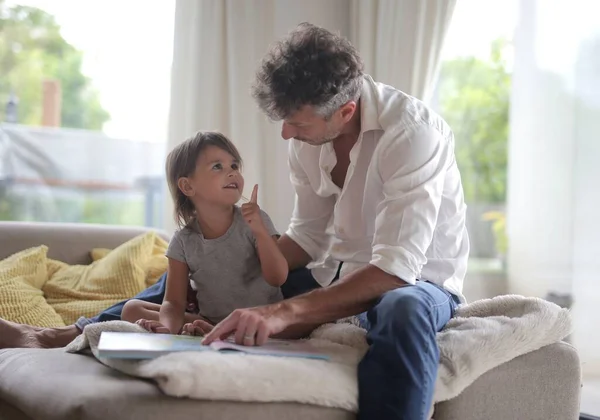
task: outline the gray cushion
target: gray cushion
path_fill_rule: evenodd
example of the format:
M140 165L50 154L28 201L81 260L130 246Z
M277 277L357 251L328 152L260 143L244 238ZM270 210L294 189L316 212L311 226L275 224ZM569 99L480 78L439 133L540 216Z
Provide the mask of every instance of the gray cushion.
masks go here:
M130 239L136 236L152 230L144 227L130 227L106 225L80 224L70 224L15 222L0 222L0 259L3 259L15 253L30 247L42 245L48 246L48 257L70 264L87 264L91 263L90 251L94 248L106 248L113 249ZM168 235L162 231L155 232L168 241Z
M27 349L0 349L0 420L75 420L166 419L172 415L176 418L215 419L316 419L331 420L356 418L353 414L342 410L292 403L252 403L205 401L173 398L163 395L153 383L126 376L104 366L90 356L69 354L60 349L49 350ZM435 420L495 420L516 419L539 420L578 420L581 377L580 363L576 349L565 343L557 343L517 358L483 375L455 399L436 405Z
M343 410L293 403L252 403L179 399L166 396L152 383L126 376L103 365L90 356L65 353L62 349L43 350L39 349L6 349L0 351L0 420L72 420L76 419L93 420L144 420L176 418L235 420L243 419L256 420L284 419L331 420L347 420L356 418L353 414Z

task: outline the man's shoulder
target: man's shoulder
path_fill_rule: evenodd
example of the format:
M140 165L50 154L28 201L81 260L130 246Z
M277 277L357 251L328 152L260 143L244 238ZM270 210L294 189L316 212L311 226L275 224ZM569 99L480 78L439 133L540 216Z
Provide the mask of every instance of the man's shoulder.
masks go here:
M441 116L430 106L419 99L408 94L395 87L379 82L374 81L370 76L367 76L368 96L368 100L373 101L374 108L377 110L377 118L382 131L387 133L426 126L439 129L441 131L449 131L449 128Z

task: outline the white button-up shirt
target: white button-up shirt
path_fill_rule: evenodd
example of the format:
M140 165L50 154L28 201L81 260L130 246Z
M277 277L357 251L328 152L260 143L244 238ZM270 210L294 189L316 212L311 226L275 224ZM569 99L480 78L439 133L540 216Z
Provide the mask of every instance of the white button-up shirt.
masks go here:
M370 76L365 76L360 100L361 132L350 153L350 163L342 189L333 183L330 173L337 163L332 143L314 146L295 140L289 140L289 163L292 183L296 193L295 206L290 224L286 234L313 258L312 273L316 280L325 287L334 278L339 262L343 262L341 276L369 263L413 285L417 279L427 280L440 285L456 295L463 301L462 288L468 260L469 242L465 223L466 209L460 175L455 159L453 134L444 120L419 101L389 86L374 82Z

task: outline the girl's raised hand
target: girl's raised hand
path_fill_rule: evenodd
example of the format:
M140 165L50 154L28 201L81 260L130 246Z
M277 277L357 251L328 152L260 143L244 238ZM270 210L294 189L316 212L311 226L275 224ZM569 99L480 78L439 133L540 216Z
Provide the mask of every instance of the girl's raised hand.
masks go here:
M251 197L248 203L242 204L241 209L242 215L244 219L249 226L253 233L262 233L265 229L260 212L260 208L257 203L258 185L255 185L253 189Z

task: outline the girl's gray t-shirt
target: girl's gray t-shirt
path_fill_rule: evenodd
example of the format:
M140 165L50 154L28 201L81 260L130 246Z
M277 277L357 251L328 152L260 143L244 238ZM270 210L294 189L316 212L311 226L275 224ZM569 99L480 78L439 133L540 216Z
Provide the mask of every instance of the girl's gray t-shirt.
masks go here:
M254 235L242 217L240 208L235 206L233 223L224 235L215 239L205 239L196 221L194 228L187 227L177 231L170 242L166 253L167 257L186 263L190 271L190 276L197 290L199 314L217 324L236 309L274 303L283 300L280 288L269 285L263 276ZM264 225L271 236L279 235L269 217L262 209L261 214Z

